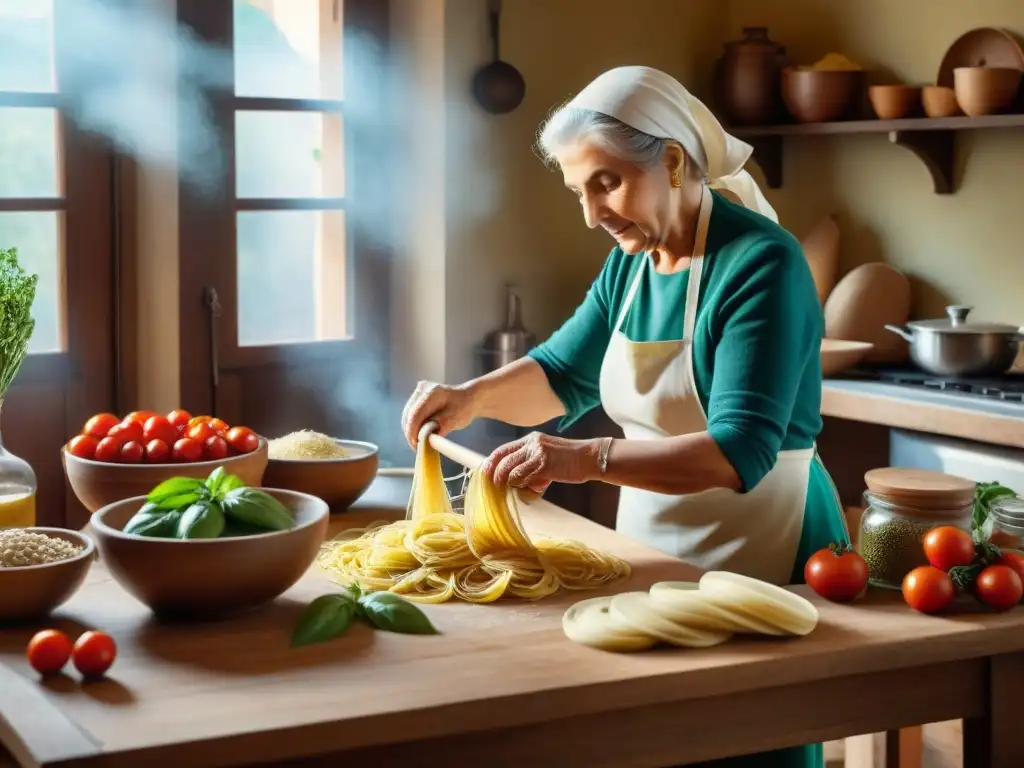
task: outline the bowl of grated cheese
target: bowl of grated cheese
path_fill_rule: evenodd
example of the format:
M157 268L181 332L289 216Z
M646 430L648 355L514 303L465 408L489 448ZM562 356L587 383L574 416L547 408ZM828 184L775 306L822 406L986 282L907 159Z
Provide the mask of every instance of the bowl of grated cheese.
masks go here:
M95 557L95 544L88 535L68 529L44 527L0 529L0 625L23 622L46 616L69 599L83 583Z
M299 430L268 441L269 460L263 479L263 486L285 489L313 495L324 500L334 513L345 510L361 497L373 482L379 468L379 447L373 443L333 438L311 430Z

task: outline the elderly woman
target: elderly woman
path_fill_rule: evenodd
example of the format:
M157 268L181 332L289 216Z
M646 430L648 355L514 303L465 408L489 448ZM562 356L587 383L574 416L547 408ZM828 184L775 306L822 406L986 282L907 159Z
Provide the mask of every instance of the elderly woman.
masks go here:
M833 540L848 541L839 499L814 447L820 428L822 310L800 244L775 222L775 213L744 168L752 148L726 133L708 109L671 76L647 67L622 67L604 73L549 119L539 135L542 154L561 170L566 187L578 197L586 226L603 228L616 243L581 306L567 322L529 356L482 377L457 386L420 383L402 414L407 437L414 446L420 425L434 419L443 433L462 428L479 416L530 427L562 415L562 428L599 404L623 430L624 439L572 440L535 433L496 449L484 468L497 481L541 491L551 482L579 483L597 479L621 486L616 530L705 569L726 569L779 584L800 582L806 558ZM817 766L822 763L820 744L754 756L728 765Z

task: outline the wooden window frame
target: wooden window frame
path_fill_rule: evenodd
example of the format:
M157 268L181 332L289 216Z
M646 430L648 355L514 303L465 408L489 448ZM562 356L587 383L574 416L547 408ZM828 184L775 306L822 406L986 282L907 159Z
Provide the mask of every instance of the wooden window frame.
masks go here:
M381 95L386 91L381 84L355 83L360 74L352 64L352 45L343 45L344 100L249 97L211 92L212 113L225 161L221 195L211 199L180 183L178 200L179 232L180 389L182 406L200 412L213 412L217 377L221 371L266 366L285 366L325 359L340 360L388 347L390 340L390 253L352 224L362 211L389 204L380 179L387 172L359 153L361 138L353 125L344 123L345 157L345 196L308 199L236 198L235 114L247 111L345 113L345 107L361 94ZM242 347L237 342L237 213L258 210L345 210L347 217L346 263L348 294L346 328L350 339ZM202 40L233 51L233 0L178 0L178 21L189 27ZM370 36L386 55L389 23L389 0L337 0L344 4L343 21L346 37L351 31ZM229 310L217 316L205 303L211 285ZM362 179L372 179L373 198L362 193ZM380 111L380 125L387 125L384 103L375 103L372 108ZM361 104L360 115L369 111Z

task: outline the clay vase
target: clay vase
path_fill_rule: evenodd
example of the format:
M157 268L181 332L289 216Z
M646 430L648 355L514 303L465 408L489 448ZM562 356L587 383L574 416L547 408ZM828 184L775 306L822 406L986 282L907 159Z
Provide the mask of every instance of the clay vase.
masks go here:
M726 43L724 53L717 63L715 77L715 92L716 100L727 122L734 125L748 125L771 124L778 119L782 104L780 92L781 72L785 62L785 48L769 38L767 27L744 27L742 39Z

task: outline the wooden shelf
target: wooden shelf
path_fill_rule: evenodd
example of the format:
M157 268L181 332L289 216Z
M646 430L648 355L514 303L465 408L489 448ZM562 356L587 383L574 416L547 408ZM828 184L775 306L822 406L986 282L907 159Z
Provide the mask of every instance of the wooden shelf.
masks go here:
M999 128L1024 128L1024 114L1003 114L976 117L912 118L893 120L866 119L824 123L790 124L729 128L730 132L748 142L754 149L754 156L764 174L769 188L781 188L783 177L783 141L785 137L855 134L885 134L891 143L908 149L921 159L931 175L935 194L954 194L958 183L955 176L957 146L956 137L960 131Z

